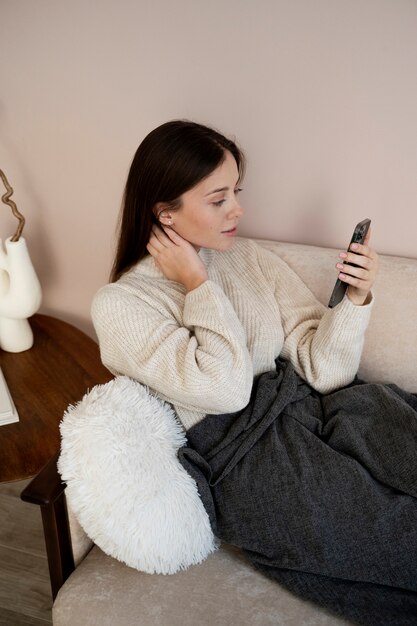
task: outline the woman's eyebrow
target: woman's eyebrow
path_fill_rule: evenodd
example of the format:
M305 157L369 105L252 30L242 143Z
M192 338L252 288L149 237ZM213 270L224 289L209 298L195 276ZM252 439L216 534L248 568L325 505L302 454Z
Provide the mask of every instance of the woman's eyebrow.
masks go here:
M219 188L209 192L206 194L204 195L206 196L211 195L215 193L221 192L229 190L229 187L226 186L226 187Z

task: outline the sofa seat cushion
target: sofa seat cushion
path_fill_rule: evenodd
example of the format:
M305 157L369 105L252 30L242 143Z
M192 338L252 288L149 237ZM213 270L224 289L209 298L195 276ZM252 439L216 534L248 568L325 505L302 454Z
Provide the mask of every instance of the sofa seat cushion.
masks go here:
M96 545L71 576L58 594L53 609L53 626L73 626L81 624L92 626L181 626L231 626L245 624L256 626L347 626L351 623L336 617L324 610L298 598L256 571L244 558L238 549L224 545L202 563L173 575L147 574L133 569L106 555Z

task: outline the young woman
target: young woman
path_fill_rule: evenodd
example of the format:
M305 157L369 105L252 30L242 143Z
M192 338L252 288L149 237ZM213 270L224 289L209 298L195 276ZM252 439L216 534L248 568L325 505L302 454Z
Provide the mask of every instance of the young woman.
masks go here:
M367 385L355 379L372 304L371 288L377 274L378 257L367 241L340 254L336 266L339 278L349 285L345 297L333 310L322 306L298 277L281 259L249 240L235 240L242 211L238 197L244 170L244 156L235 143L212 129L187 121L173 121L156 128L142 141L133 160L126 184L117 253L110 283L99 291L93 302L92 313L104 364L114 373L135 378L173 406L187 434L189 446L180 451L180 461L196 480L216 536L241 547L255 566L294 591L363 624L411 625L417 611L417 397L389 385Z

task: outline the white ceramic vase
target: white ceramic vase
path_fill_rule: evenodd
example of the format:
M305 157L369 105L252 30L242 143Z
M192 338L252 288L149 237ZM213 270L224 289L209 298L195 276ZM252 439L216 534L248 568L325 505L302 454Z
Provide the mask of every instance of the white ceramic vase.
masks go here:
M30 258L24 238L20 237L18 241L12 243L11 238L6 239L4 250L2 241L0 238L0 348L9 352L20 352L31 348L33 344L33 334L27 318L34 314L39 308L41 301L41 287Z

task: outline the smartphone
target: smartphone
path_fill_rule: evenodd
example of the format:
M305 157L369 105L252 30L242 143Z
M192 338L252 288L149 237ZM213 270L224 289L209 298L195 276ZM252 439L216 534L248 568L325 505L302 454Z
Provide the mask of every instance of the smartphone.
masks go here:
M370 219L365 219L357 224L354 230L348 249L349 250L351 243L363 243L368 232L371 221ZM343 298L347 288L348 284L343 282L339 279L337 279L327 307L332 308L338 304ZM351 264L347 263L349 265L355 265Z

